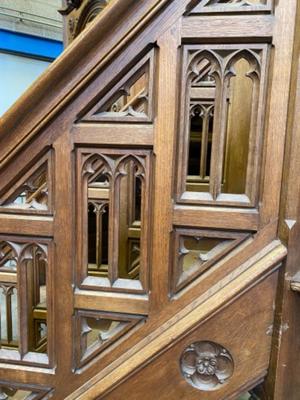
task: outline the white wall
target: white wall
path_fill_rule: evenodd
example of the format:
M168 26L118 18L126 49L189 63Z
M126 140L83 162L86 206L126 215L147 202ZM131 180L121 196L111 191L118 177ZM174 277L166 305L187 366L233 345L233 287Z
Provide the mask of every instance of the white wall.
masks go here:
M46 68L49 64L49 62L8 54L0 53L0 115L2 115L18 98Z

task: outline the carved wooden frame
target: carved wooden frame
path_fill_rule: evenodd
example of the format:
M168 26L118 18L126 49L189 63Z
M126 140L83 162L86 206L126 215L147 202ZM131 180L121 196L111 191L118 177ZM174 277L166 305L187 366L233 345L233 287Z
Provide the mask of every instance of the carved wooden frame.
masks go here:
M151 211L150 207L151 191L151 158L152 152L148 150L101 148L92 147L94 148L77 148L76 154L77 168L76 184L78 217L77 224L77 253L76 257L77 271L77 285L83 289L87 289L133 293L147 293L149 288L149 272ZM130 160L136 161L139 166L139 173L143 182L142 199L141 259L140 276L140 281L134 281L118 278L118 267L119 223L118 219L119 211L119 182L123 172L119 171L123 164ZM90 168L90 163L95 157L102 161L105 169L111 180L109 207L109 271L108 278L103 278L89 277L87 273L87 249L86 245L87 237L87 177L93 172ZM116 157L115 161L109 157Z
M266 87L266 71L268 63L268 44L226 44L192 45L183 45L182 54L182 74L183 78L181 90L180 113L177 153L178 162L176 182L176 202L184 204L199 204L232 205L242 207L257 207L260 186L259 182L262 157ZM249 62L251 69L249 76L253 81L253 93L247 173L246 190L244 195L221 193L221 184L227 123L227 117L225 120L226 95L225 84L231 77L231 65L241 57L246 58ZM189 138L189 107L191 96L190 81L195 74L197 60L208 59L212 65L212 74L216 82L216 92L212 149L209 192L190 192L185 189L186 182ZM224 51L230 54L222 58L217 51Z

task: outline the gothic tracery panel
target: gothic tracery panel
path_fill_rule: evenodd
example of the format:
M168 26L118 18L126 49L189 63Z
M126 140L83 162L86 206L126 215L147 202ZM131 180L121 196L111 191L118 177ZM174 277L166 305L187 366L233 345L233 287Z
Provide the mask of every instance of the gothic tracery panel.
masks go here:
M181 116L179 130L179 164L177 180L177 201L189 203L232 203L238 205L254 206L257 202L259 186L258 182L259 174L259 169L262 153L263 129L263 106L267 57L267 45L254 45L247 47L240 45L186 45L183 49L183 77L181 103Z
M148 233L150 220L147 218L149 211L150 181L150 152L146 151L132 150L93 149L93 150L78 150L78 205L80 209L80 225L83 230L83 241L78 229L78 271L84 286L106 290L129 291L147 291L148 285L148 266L149 248ZM82 188L81 179L83 179L83 191Z
M80 122L148 122L152 121L153 113L154 56L154 50L152 50L132 67L127 74L126 74L113 84L111 84L109 89L100 94L97 98L100 98L82 118L79 118Z
M2 190L0 197L0 209L3 208L3 211L12 213L27 212L50 213L52 210L52 191L51 158L51 153L48 153L37 162L34 166L30 168L6 190Z
M48 298L51 285L51 266L49 262L49 243L46 239L35 242L12 238L9 242L2 240L0 244L1 249L0 270L1 327L0 342L0 361L7 362L48 366L52 361L52 344L53 337L48 338L48 326L52 326L52 305Z

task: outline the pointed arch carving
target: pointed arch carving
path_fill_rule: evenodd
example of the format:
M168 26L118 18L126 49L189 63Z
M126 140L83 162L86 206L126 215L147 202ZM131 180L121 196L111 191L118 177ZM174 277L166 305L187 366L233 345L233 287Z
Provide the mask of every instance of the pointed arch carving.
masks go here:
M80 287L97 290L146 293L148 289L148 284L149 243L148 239L150 222L146 215L149 211L150 181L150 162L151 152L138 150L129 151L113 149L94 149L90 152L83 149L77 149L77 202L80 212L78 235L77 279ZM96 213L95 223L91 220ZM92 226L97 235L93 237L93 233ZM82 239L81 232L88 241Z
M184 150L179 158L179 173L177 177L177 198L179 202L188 203L212 203L225 204L229 202L241 206L255 206L257 199L259 187L257 182L261 153L254 150L262 147L262 104L264 99L267 46L263 45L252 46L216 45L207 46L185 45L183 51L183 79L181 101L181 110L179 147ZM247 92L243 106L245 115L243 128L245 133L244 145L244 164L242 164L242 174L239 182L232 181L230 171L234 166L237 155L231 149L233 145L231 137L236 136L235 141L241 141L241 135L238 131L239 127L234 125L234 120L230 113L236 112L238 91L244 84L244 96ZM244 65L239 68L238 75L235 67L244 60ZM234 90L233 83L238 79L238 85ZM247 87L247 80L252 83Z
M5 320L6 326L1 328L6 332L5 337L0 339L0 362L47 367L51 366L53 362L53 316L53 305L49 298L52 288L52 257L49 253L52 247L51 241L44 239L31 240L24 237L20 238L12 237L8 239L1 237L0 242L1 253L0 286L5 297L5 304L1 302L1 307L5 308L6 315ZM12 261L14 265L8 265L8 261Z

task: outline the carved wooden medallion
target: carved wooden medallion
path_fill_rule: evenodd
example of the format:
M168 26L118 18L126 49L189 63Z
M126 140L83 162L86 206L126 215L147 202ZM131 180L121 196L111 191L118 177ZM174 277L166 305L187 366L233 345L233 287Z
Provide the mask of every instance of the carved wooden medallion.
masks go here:
M180 361L181 371L186 381L191 385L197 389L205 391L211 391L219 389L223 384L229 380L233 373L234 369L234 364L233 359L229 352L219 344L207 341L200 341L192 344L184 350Z

